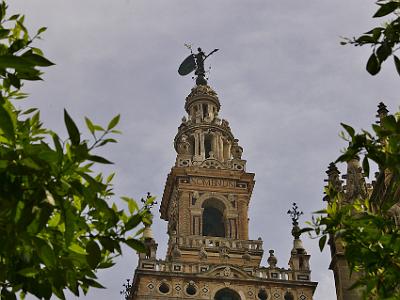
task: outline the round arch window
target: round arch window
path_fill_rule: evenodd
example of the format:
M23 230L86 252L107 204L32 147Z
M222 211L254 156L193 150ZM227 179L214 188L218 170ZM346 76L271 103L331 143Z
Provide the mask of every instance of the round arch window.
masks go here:
M239 295L236 291L233 290L228 288L224 288L224 289L218 291L215 296L214 299L215 300L241 300L240 296Z
M163 282L162 282L159 287L158 289L160 293L165 294L169 293L170 289L169 285L167 283Z
M197 291L196 286L195 287L194 283L189 283L186 288L186 293L191 296L192 296L196 295Z

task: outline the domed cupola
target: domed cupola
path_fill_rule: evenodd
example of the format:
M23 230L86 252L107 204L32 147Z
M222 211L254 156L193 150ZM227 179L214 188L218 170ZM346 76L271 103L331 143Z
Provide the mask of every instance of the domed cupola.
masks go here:
M231 169L240 171L244 171L246 161L241 159L243 149L238 144L238 140L234 138L227 120L219 118L220 103L216 92L209 85L198 85L191 89L190 94L186 97L185 108L188 115L183 117L174 141L174 145L177 152L176 166L181 167L198 166L206 168L221 169Z

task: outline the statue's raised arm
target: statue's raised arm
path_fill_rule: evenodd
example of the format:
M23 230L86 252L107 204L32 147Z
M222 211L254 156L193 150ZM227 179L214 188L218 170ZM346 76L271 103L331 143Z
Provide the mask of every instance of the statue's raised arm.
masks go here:
M178 70L178 73L183 76L195 71L195 75L197 75L196 80L196 84L199 85L207 85L207 81L205 78L205 73L204 62L206 58L207 58L214 53L220 49L215 49L212 51L207 55L203 52L201 48L199 46L198 50L197 48L198 52L197 54L192 53L183 61Z

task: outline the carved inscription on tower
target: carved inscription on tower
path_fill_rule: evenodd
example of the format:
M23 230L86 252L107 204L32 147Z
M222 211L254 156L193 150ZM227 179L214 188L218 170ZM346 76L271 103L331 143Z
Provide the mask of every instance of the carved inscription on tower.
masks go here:
M193 185L204 187L220 187L235 188L236 186L236 182L235 180L219 178L196 177L195 177L191 177L189 182Z

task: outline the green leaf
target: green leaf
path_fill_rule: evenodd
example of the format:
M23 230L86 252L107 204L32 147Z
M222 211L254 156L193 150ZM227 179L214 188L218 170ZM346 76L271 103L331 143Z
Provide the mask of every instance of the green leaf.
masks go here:
M28 157L19 161L19 163L23 166L27 167L34 170L41 170L41 166L40 166L33 160L29 157Z
M86 252L88 253L86 257L88 263L91 268L94 269L96 268L98 264L101 260L101 251L98 245L95 241L89 241L86 246Z
M73 243L67 248L73 252L74 252L78 254L87 255L87 253L84 248L83 248L77 244L75 243Z
M94 126L90 119L86 117L85 116L85 120L87 127L91 133L92 134L94 134L95 130Z
M377 75L375 74L379 73L381 67L377 57L375 54L376 53L372 53L370 57L367 62L366 68L368 72L372 75Z
M355 134L355 130L350 126L346 124L342 123L340 123L341 125L352 138L353 138Z
M52 133L52 136L53 142L55 146L57 153L61 156L63 154L63 150L61 145L59 136L55 133Z
M22 112L22 115L25 115L29 114L38 110L37 108L31 108L29 109L25 110L27 111Z
M7 138L12 141L16 140L15 139L15 129L14 125L13 114L10 109L3 104L1 104L0 107L0 128L3 132L6 138Z
M373 16L373 18L376 18L385 16L395 11L400 5L400 3L395 1L391 1L389 2L379 6L381 6Z
M376 54L378 58L381 63L386 60L389 55L391 55L392 51L392 48L385 43L383 44L377 49Z
M367 35L363 35L359 37L356 40L356 42L362 44L371 43L375 43L376 41L373 36Z
M39 35L48 29L46 28L48 27L42 27L37 31L37 35Z
M49 245L45 243L42 243L44 244L40 247L40 251L38 251L38 255L42 261L46 266L46 267L51 268L55 266L56 264L56 260L55 255L53 251Z
M26 54L28 55L23 55L20 57L24 59L28 62L35 66L40 66L45 67L50 66L55 64L53 63L44 57L40 55L36 54Z
M31 267L29 268L25 268L21 270L18 271L18 275L19 274L25 277L33 277L39 273L39 270L36 268Z
M125 231L128 231L134 228L142 222L142 215L138 214L132 216L128 221L125 226Z
M107 250L111 252L113 252L115 248L114 245L115 243L119 243L118 242L106 237L99 237L99 240L102 246Z
M363 169L366 176L369 177L370 169L369 163L368 161L368 157L366 156L364 156L364 158L362 162Z
M64 119L67 129L72 145L79 145L80 141L80 134L78 129L76 125L72 119L69 115L67 111L64 108Z
M323 235L320 239L319 241L319 245L320 251L323 251L324 248L326 243L327 237L327 235Z
M105 287L98 282L92 279L86 278L82 281L85 283L91 286L96 288L105 289Z
M11 20L15 20L19 18L20 14L14 14L16 15L12 15L8 20L13 21Z
M392 115L388 115L382 119L382 124L381 124L384 129L391 131L394 133L396 132L397 128L397 123L396 118Z
M400 60L395 54L394 57L394 61L396 69L399 75L400 75Z
M131 214L136 211L140 209L139 208L136 202L132 199L128 202L128 207L129 211Z
M11 68L15 69L19 71L30 71L36 66L27 60L21 57L12 55L0 55L0 68L3 69Z
M104 164L112 164L114 163L102 157L95 155L90 155L88 158L88 160Z
M0 39L2 39L7 38L10 32L10 30L6 29L0 29Z
M108 125L108 126L107 130L111 130L112 129L118 124L120 119L120 115L119 114L113 118Z
M35 47L31 47L32 53L37 54L41 56L45 56L44 55L41 49Z
M139 240L130 238L131 239L127 239L124 241L125 243L126 244L133 249L139 252L143 252L142 253L146 252L146 249L143 243L140 241Z

